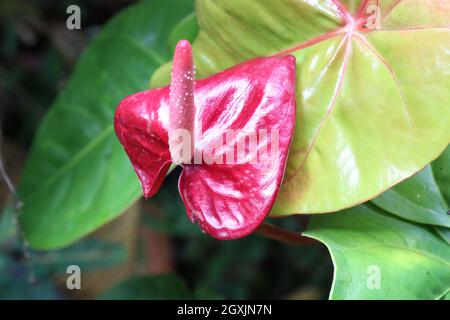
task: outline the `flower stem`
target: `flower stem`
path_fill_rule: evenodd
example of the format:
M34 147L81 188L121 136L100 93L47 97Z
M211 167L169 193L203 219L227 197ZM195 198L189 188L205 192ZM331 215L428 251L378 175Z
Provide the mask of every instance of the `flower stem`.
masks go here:
M298 246L313 245L319 243L315 240L310 238L304 237L299 233L284 229L276 226L267 222L263 222L260 226L256 231L260 235L270 239L282 242L286 244Z

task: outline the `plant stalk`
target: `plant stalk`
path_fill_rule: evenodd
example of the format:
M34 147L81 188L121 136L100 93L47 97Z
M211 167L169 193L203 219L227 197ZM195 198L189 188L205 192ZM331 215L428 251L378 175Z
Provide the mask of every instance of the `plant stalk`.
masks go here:
M260 226L256 231L260 235L270 239L275 240L287 244L297 246L302 246L313 245L318 243L316 240L302 236L301 233L295 232L281 228L267 222L263 222Z

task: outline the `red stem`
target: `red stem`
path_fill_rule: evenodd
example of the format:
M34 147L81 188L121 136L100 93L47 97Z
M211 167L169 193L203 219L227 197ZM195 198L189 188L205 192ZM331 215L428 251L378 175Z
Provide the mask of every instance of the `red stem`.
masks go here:
M263 222L260 226L255 232L267 238L285 243L290 245L301 246L317 244L318 242L315 240L310 238L304 237L299 233L291 231L281 228L269 223Z

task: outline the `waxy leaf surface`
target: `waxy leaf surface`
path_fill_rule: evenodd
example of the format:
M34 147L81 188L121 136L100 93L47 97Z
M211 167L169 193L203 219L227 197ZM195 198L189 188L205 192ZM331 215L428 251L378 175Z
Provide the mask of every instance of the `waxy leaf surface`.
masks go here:
M406 219L417 222L450 228L450 160L450 148L447 148L443 154L424 169L412 177L385 192L377 198L372 199L373 203L385 210Z
M313 217L305 235L318 239L326 245L330 252L335 267L334 278L330 294L331 299L442 299L450 289L450 248L448 243L438 235L432 227L410 222L391 215L373 205L364 204L335 214L318 215Z
M24 170L19 190L24 205L20 217L26 239L32 247L46 249L64 246L101 226L117 216L141 196L141 190L132 167L115 135L112 123L115 108L124 96L147 88L149 79L154 70L170 58L167 39L171 29L178 21L192 11L192 3L188 0L173 0L169 1L144 1L125 10L105 26L82 56L72 76L41 124Z
M286 215L298 213L320 213L339 210L371 199L422 169L442 152L450 141L450 29L450 11L444 1L381 1L381 13L377 30L363 27L370 17L370 1L235 0L197 0L196 13L200 29L194 48L197 69L199 77L209 75L252 57L291 54L297 58L297 124L283 184L273 210L272 215ZM152 79L153 83L167 83L169 73L166 65Z

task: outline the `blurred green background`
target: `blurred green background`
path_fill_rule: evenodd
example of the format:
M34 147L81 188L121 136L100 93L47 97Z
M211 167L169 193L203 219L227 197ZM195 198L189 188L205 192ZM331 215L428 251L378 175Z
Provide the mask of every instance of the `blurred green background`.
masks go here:
M154 298L181 298L228 299L251 298L326 299L331 285L333 269L329 255L325 247L319 243L305 247L294 247L268 240L258 235L252 235L244 239L220 242L204 234L188 220L177 189L177 170L168 177L157 197L150 200L142 200L111 223L67 248L46 252L40 252L28 249L22 241L16 222L16 213L11 208L11 198L5 184L0 184L0 205L3 209L0 218L0 299L25 299ZM114 0L68 1L56 0L34 1L16 1L0 0L0 112L2 136L2 157L9 175L16 184L20 178L21 170L41 119L67 80L82 51L109 18L132 2L128 0ZM82 271L82 290L68 290L66 286L66 267L72 264L79 265ZM82 13L82 29L71 31L66 28L66 8L72 4L79 5ZM293 230L302 230L307 222L304 217L270 221Z

